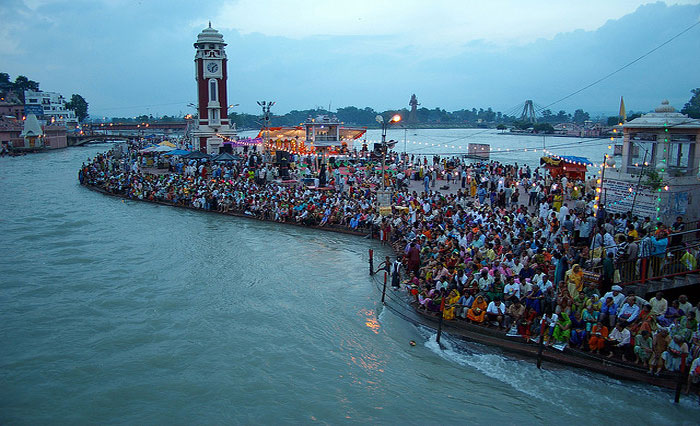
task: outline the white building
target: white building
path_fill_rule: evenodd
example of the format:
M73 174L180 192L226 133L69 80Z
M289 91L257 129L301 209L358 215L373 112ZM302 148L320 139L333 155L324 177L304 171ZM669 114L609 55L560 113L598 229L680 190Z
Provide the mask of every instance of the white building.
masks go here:
M700 176L698 167L700 163L700 151L697 146L700 135L700 121L677 112L666 100L655 111L623 124L624 139L620 164L616 164L612 158L607 159L610 166L605 168L604 175L599 201L605 205L608 212L623 213L631 211L635 215L670 224L678 216L682 216L687 223L700 219Z
M54 92L32 91L25 91L25 114L34 114L38 117L42 117L47 123L60 125L73 126L77 125L78 121L74 111L66 108L66 100L61 94Z

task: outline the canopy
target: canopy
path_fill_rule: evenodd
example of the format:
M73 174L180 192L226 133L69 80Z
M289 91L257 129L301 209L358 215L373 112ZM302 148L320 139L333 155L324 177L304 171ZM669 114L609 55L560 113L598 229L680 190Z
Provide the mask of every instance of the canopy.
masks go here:
M260 138L265 137L269 140L296 140L302 142L306 141L306 131L304 126L295 126L293 127L270 127L267 129L261 129L257 137ZM362 128L355 128L341 127L339 130L341 140L355 140L361 137L366 133L366 129Z
M575 179L584 180L588 165L593 165L587 158L571 156L561 157L555 156L553 157L542 157L540 161L549 172L553 178L557 178L563 175L569 178Z
M184 157L181 158L188 159L206 159L210 157L210 156L199 151L194 151L182 156Z
M218 162L233 161L241 160L242 158L238 156L233 155L229 153L222 153L213 157L212 156L212 161Z
M543 164L547 164L555 166L558 166L562 161L568 163L589 166L595 165L585 157L569 156L553 156L551 157L542 157L540 163Z
M172 142L166 141L164 141L157 145L161 146L165 146L173 148L177 147Z
M186 155L190 153L190 151L178 149L174 149L176 150L169 151L166 155L177 156L182 156Z

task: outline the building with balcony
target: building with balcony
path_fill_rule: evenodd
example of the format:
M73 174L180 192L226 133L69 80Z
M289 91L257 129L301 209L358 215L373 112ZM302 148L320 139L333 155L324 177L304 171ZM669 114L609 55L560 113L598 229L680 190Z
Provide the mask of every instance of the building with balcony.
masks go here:
M77 126L78 122L75 112L66 107L66 100L61 94L54 92L32 91L25 91L25 102L24 109L26 115L33 114L40 119L45 121L49 124L60 125L71 127Z
M700 163L700 153L697 147L697 143L700 136L700 121L677 112L666 100L653 111L622 125L623 135L622 157L618 165L611 157L602 173L599 202L606 206L606 211L623 213L631 211L635 215L670 224L678 216L682 216L686 222L694 221L700 219L700 176L698 167Z

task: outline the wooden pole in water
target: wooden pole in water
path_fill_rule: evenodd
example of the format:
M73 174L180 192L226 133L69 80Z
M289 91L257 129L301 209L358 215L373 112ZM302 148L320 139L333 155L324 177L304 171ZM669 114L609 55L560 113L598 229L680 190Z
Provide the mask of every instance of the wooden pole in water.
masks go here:
M687 354L682 352L681 359L680 370L678 374L678 378L676 386L674 402L679 404L682 385L686 380L685 367Z
M369 272L370 276L374 274L373 261L373 249L369 249Z
M441 303L439 315L439 321L437 334L436 338L436 342L440 345L440 341L441 337L443 320L443 315L445 302L445 298L444 295L441 299Z
M539 369L541 369L542 360L542 356L544 345L544 340L545 320L543 316L542 320L540 333L538 346L537 367Z
M382 293L382 297L381 301L384 306L385 304L386 285L387 283L387 272L384 272L383 288Z

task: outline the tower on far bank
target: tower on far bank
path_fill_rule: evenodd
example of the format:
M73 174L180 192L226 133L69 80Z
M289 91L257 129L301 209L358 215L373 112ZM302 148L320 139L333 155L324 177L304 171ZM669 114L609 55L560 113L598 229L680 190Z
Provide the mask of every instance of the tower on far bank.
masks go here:
M419 106L420 105L415 94L412 94L411 99L410 97L409 105L411 108L407 122L411 123L416 123L417 121L417 106Z
M195 77L197 82L198 116L197 124L192 132L195 148L208 153L218 153L225 140L233 139L237 137L235 126L231 126L228 119L227 88L227 61L223 37L217 30L213 29L210 22L209 27L204 29L198 36L194 46L196 50L195 59Z

